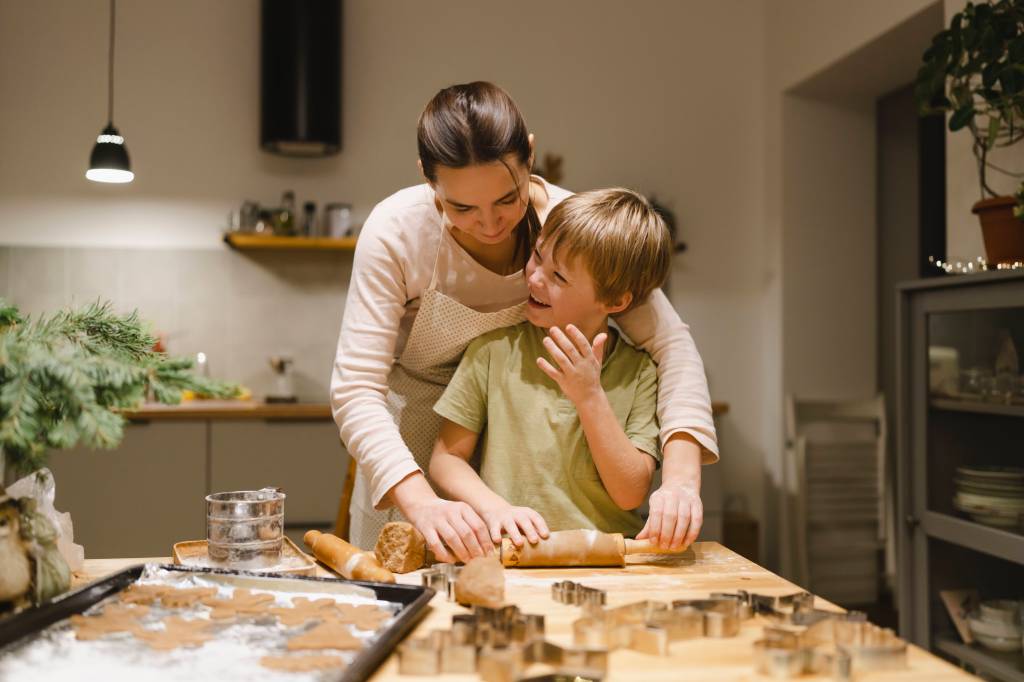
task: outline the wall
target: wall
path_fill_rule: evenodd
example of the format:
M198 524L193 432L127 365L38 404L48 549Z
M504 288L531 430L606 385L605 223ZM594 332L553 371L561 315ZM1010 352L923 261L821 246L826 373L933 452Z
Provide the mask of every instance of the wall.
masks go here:
M874 99L912 79L917 62L940 10L935 3L917 2L788 0L772 3L766 19L765 97L765 214L763 243L767 244L765 268L766 289L762 320L768 344L781 359L777 365L767 364L764 386L766 451L765 472L765 517L784 520L788 492L783 485L783 399L788 393L807 398L841 399L867 396L876 391L875 284L875 186ZM779 523L769 523L764 538L770 564L792 575L787 539Z

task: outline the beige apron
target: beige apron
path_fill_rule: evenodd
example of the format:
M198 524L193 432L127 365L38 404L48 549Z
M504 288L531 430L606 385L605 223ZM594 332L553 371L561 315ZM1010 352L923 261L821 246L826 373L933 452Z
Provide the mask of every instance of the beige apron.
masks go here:
M451 378L465 349L474 338L495 329L519 323L525 319L525 303L491 312L479 312L438 291L438 256L442 248L457 248L447 228L443 226L429 287L421 294L420 305L402 353L389 374L388 408L398 426L402 439L413 454L417 465L426 473L441 418L432 410ZM367 480L360 466L356 478L351 509L350 538L352 543L365 549L372 549L384 523L404 519L395 507L385 511L374 510Z

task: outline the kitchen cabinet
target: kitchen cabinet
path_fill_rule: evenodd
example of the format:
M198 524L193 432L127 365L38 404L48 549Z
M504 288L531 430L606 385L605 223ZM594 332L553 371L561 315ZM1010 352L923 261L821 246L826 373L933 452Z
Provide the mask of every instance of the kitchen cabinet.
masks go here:
M92 450L82 447L53 452L49 462L56 484L56 509L71 513L76 543L84 546L87 558L105 558L129 555L143 557L168 555L174 542L205 537L206 453L207 428L204 422L151 423L126 425L123 442L115 450Z
M311 528L332 530L348 465L348 456L340 442L338 430L333 421L313 422L258 421L252 422L213 421L210 433L210 491L250 490L270 486L280 487L287 496L285 503L285 533L302 548L302 533Z
M1024 351L1024 274L1018 270L909 282L899 288L898 501L898 535L900 634L912 642L942 654L992 679L1024 681L1024 658L1019 651L999 654L977 644L965 645L957 635L940 598L940 590L977 589L982 599L1023 597L1024 515L1015 515L1024 504L1020 488L1021 444L1024 440L1024 381L1020 361Z
M305 529L332 530L349 461L327 406L296 405L283 407L219 409L186 404L179 408L149 408L139 411L125 427L125 437L118 449L97 451L79 448L51 453L50 464L57 487L56 509L72 513L76 542L84 546L87 558L169 556L173 543L206 538L205 495L215 492L276 486L286 492L285 533L300 546ZM258 417L263 413L277 415L266 420Z

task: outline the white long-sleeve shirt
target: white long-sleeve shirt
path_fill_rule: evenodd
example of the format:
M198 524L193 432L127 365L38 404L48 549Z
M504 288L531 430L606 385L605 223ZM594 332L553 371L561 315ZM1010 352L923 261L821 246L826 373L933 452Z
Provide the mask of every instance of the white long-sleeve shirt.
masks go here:
M333 415L349 454L355 458L367 479L374 508L389 507L385 494L406 476L420 470L387 409L388 376L403 348L419 306L420 293L428 287L437 257L438 289L461 303L484 313L525 302L528 292L522 272L502 277L484 268L450 239L440 244L444 223L431 186L424 184L401 190L377 204L364 224L357 245L330 387ZM683 323L660 289L643 304L614 319L634 344L649 352L657 364L659 383L658 413L662 443L680 430L692 435L702 447L704 464L718 460L718 449L703 364L687 326ZM547 205L538 212L541 218L571 192L534 178L548 194Z

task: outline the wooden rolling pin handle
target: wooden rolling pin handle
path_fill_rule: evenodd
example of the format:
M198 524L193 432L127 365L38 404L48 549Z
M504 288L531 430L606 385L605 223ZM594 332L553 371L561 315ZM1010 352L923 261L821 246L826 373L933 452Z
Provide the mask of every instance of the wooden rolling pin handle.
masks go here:
M666 548L662 548L648 540L638 540L625 538L625 555L644 554L681 554L687 551L686 547L676 550Z
M331 534L325 534L315 530L310 530L304 536L304 542L310 548L317 559L346 578L350 579L394 583L395 579L394 574L379 563L373 553L364 551Z

